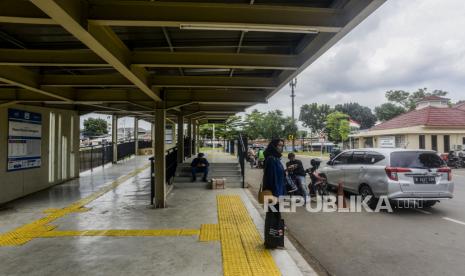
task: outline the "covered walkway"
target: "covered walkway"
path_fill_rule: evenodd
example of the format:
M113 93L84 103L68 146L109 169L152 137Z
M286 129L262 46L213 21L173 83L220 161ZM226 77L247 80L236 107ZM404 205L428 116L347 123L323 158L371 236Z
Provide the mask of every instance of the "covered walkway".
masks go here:
M175 187L168 196L169 205L164 209L148 208L150 183L146 157L137 157L115 165L30 196L12 202L3 210L0 240L0 258L2 262L0 274L5 275L197 275L293 275L300 275L301 268L307 276L311 270L304 262L297 264L286 251L272 253L263 249L261 236L263 221L246 190L238 188L228 188L224 190L209 190L193 186ZM214 153L210 160L231 161L230 154Z
M172 190L170 185L176 166L198 152L199 126L206 123L222 123L230 116L269 99L386 1L384 0L259 0L150 1L98 0L2 0L0 4L0 134L0 174L0 204L4 204L0 212L0 274L76 275L89 274L112 275L130 274L175 275L300 275L296 268L309 272L289 257L291 250L270 252L260 247L260 218L244 189L208 190L203 187L187 186ZM114 162L111 167L79 175L79 116L94 112L112 116L112 145L101 160ZM146 157L122 161L117 142L117 123L120 116L135 116L135 130L139 119L152 123L154 175L150 175ZM247 146L241 143L236 153L244 155ZM150 179L156 184L153 196L149 191ZM149 197L154 200L154 209L147 209ZM137 134L134 149L137 153Z

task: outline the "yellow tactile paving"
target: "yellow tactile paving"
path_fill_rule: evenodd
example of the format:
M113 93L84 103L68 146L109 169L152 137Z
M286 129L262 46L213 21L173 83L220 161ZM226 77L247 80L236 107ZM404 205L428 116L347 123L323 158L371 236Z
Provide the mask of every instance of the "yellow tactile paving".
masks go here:
M73 230L57 231L50 231L42 233L36 233L30 232L31 237L38 238L70 237L75 236L100 236L127 237L132 236L137 237L148 236L146 237L155 236L192 236L199 235L200 230L196 229L174 229L140 230L133 229L129 230L87 230L77 231Z
M262 240L247 210L239 196L235 195L217 195L218 213L218 217L222 249L224 275L264 275L268 276L273 275L281 275L281 274L272 257L269 251L264 248Z
M264 275L268 276L281 275L269 251L264 248L262 239L239 195L217 195L218 224L202 224L200 229L178 229L116 230L53 230L57 227L49 224L53 221L70 213L89 211L84 206L96 199L147 168L146 166L120 178L109 185L88 196L61 209L48 209L43 211L49 215L31 223L27 224L7 233L0 235L0 246L13 246L22 245L36 238L49 238L79 236L107 236L120 237L135 236L139 237L144 236L199 236L199 241L220 241L222 253L224 275L229 276L235 275L240 276L245 276L249 275L258 276Z
M220 241L220 237L218 224L202 224L200 230L200 232L199 241L203 242L214 241Z
M54 227L48 225L49 223L70 213L87 211L87 209L82 207L91 202L111 190L117 187L132 177L138 174L150 166L146 165L130 173L119 178L110 184L100 189L96 192L88 196L61 209L50 209L44 210L48 215L31 223L22 226L15 229L14 230L0 235L0 246L14 246L23 245L34 238L30 238L40 233L51 231Z

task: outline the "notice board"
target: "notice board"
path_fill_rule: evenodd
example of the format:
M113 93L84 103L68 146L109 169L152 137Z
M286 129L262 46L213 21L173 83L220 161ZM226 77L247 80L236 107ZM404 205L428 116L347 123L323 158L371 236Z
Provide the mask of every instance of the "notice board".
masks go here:
M7 171L25 170L26 169L37 168L41 166L41 150L42 128L42 114L13 109L8 109L8 150Z

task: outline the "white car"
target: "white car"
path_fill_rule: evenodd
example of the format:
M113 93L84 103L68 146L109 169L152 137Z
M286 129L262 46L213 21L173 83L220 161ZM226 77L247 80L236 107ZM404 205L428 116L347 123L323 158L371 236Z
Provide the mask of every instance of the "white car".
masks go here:
M329 186L337 186L341 181L344 185L344 190L364 196L372 195L375 199L384 196L391 200L409 200L422 201L424 207L430 207L440 200L453 198L454 185L451 170L435 151L423 150L371 148L367 149L348 150L339 154L324 167L321 171L326 174Z

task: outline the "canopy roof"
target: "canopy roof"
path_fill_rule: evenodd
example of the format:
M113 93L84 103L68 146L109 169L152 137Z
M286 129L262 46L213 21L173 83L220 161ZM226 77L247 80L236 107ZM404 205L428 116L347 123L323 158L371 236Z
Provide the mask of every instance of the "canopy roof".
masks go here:
M223 0L185 1L51 0L1 0L0 8L0 105L15 103L74 109L82 113L99 112L138 116L151 120L155 108L166 108L169 115L183 114L192 118L207 120L223 119L258 103L263 103L382 4L386 0Z

